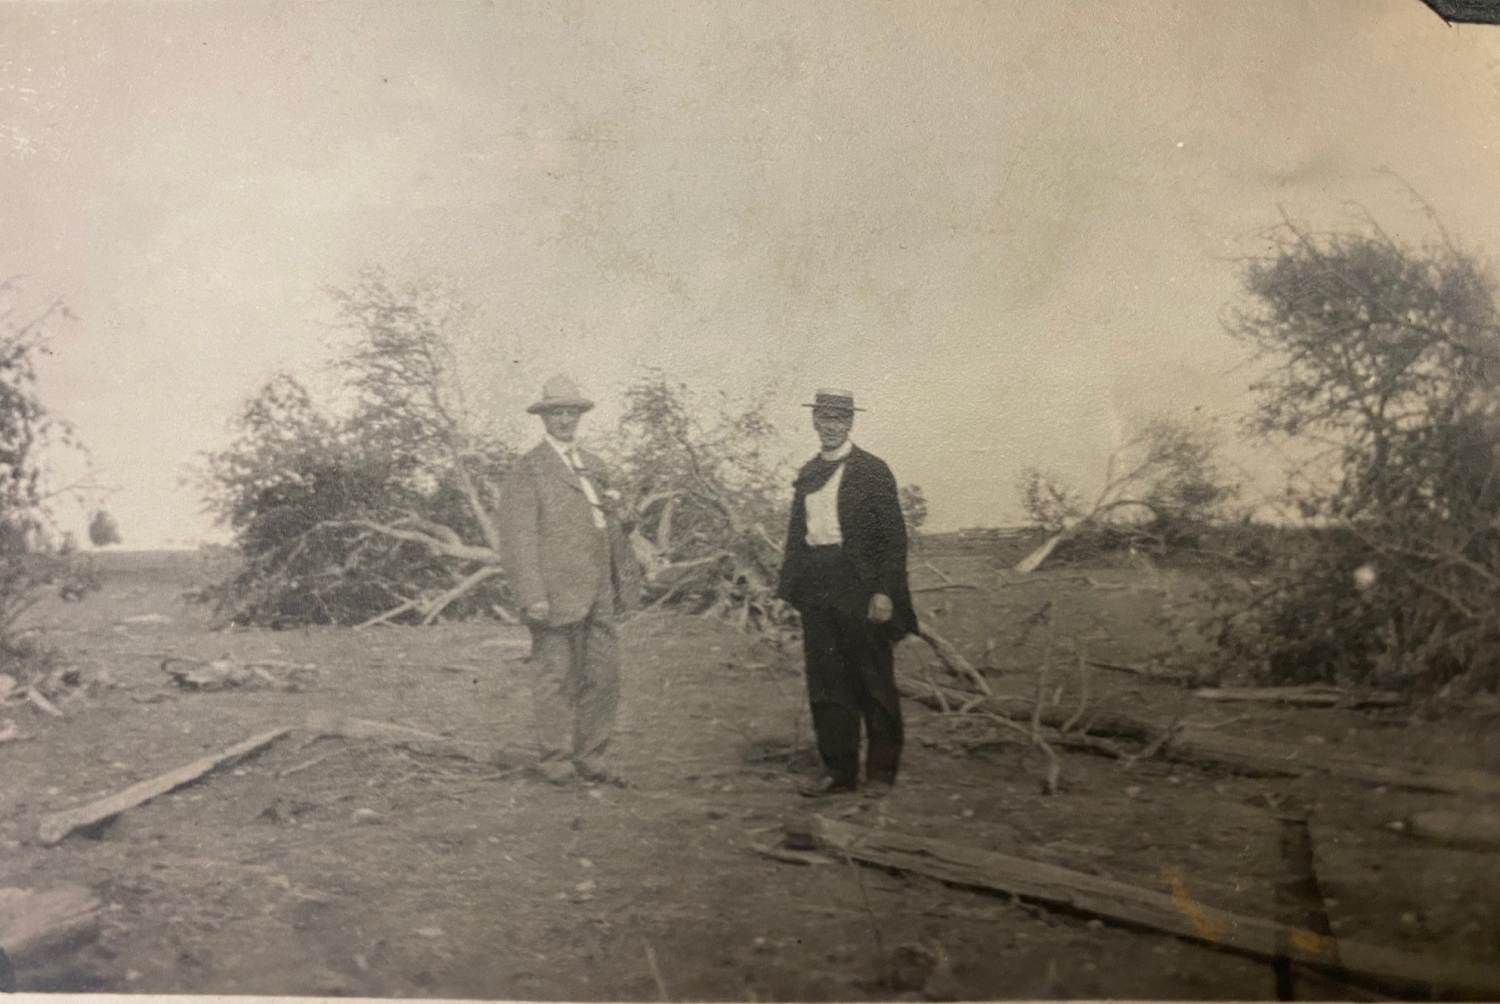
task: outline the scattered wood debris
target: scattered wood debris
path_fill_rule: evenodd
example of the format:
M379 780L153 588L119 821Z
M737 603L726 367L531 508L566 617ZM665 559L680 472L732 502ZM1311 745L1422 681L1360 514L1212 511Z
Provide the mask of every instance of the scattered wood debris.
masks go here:
M68 884L44 890L8 887L0 887L0 957L8 957L17 975L24 975L28 969L41 967L61 953L74 949L97 938L102 904L92 891L82 885Z
M314 666L271 661L238 663L226 656L213 660L168 656L160 664L162 671L167 674L175 685L184 689L199 691L212 691L264 685L276 689L295 691L306 689L306 673L317 671ZM273 674L272 669L280 669L283 675Z
M1120 757L1129 755L1108 740L1126 740L1146 745L1154 755L1175 762L1219 767L1254 776L1298 777L1321 774L1366 784L1448 794L1500 798L1500 775L1479 770L1410 763L1396 765L1300 744L1283 743L1224 734L1211 725L1186 722L1160 723L1098 708L1086 714L1065 744ZM907 670L898 674L898 686L903 694L928 706L941 707L934 691L938 690L950 707L981 710L1024 723L1032 722L1037 704L1028 698L997 694L981 694L921 679ZM1054 705L1040 709L1039 724L1058 731L1073 717L1072 712ZM1041 733L1050 740L1053 734Z
M1295 962L1341 980L1399 992L1434 990L1491 999L1500 994L1500 970L1490 965L1454 960L1440 960L1391 948L1340 942L1335 953L1329 939L1302 927L1285 933L1284 924L1222 910L1196 901L1189 892L1189 884L1173 872L1168 877L1173 891L1169 894L1057 866L935 839L858 826L819 815L812 820L820 846L864 863L928 876L956 886L1001 893L1077 914L1084 914L1132 927L1158 931L1215 948L1273 961L1281 952Z
M290 732L289 728L279 728L253 737L219 752L131 786L115 794L80 807L52 814L43 819L38 830L40 843L50 846L59 843L71 833L93 827L109 820L123 812L191 783L216 770L233 764L260 752Z

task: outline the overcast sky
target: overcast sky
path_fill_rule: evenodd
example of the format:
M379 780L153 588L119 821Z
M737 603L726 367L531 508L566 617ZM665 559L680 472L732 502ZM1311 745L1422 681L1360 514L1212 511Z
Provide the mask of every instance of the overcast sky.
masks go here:
M815 385L850 386L868 409L854 436L927 491L938 528L1012 520L1017 471L1037 463L1087 481L1142 414L1242 408L1245 378L1218 318L1238 298L1236 259L1255 252L1281 208L1319 225L1352 221L1358 203L1399 233L1422 231L1409 183L1465 242L1494 254L1500 211L1500 28L1448 27L1417 0L1141 0L1137 2L497 3L7 4L0 8L0 275L24 274L29 298L64 297L79 319L56 327L44 392L90 446L129 547L193 544L212 530L180 476L200 452L224 443L233 410L277 369L313 374L327 353L328 286L347 284L363 264L446 279L479 306L471 375L510 414L553 369L568 369L602 404L592 421L609 424L620 389L654 365L705 391L770 391L792 461L815 448L800 404Z

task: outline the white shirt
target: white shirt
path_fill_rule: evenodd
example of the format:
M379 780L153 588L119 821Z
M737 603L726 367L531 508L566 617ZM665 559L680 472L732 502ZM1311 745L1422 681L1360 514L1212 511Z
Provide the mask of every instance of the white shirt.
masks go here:
M838 514L837 500L845 465L841 463L818 491L809 493L806 497L807 543L812 546L841 545L843 540ZM853 445L847 439L837 450L820 454L825 461L840 461L848 457Z
M591 506L591 515L595 526L600 529L604 529L606 525L604 514L600 506L600 500L591 479L581 474L582 461L576 451L576 443L566 443L556 439L549 434L544 434L544 438L549 442L569 467L578 475L581 487Z

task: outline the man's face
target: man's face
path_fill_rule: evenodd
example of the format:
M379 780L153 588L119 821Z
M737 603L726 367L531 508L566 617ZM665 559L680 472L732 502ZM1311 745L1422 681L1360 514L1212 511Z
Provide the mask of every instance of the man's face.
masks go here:
M574 439L583 409L572 407L559 407L542 412L541 416L548 434L560 442L570 442Z
M815 408L812 414L813 426L824 450L834 450L841 446L846 440L853 425L854 415L852 411L823 408Z

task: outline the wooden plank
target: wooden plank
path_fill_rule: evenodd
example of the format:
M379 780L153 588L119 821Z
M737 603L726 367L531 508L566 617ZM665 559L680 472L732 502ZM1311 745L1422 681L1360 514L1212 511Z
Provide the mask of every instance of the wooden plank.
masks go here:
M0 949L11 961L18 973L44 964L50 955L72 949L97 937L101 902L88 888L74 883L44 890L7 887L0 888Z
M1408 703L1402 696L1387 691L1353 692L1334 687L1312 685L1305 686L1230 687L1202 688L1193 691L1193 697L1205 700L1223 702L1266 703L1303 707L1338 707L1352 709L1374 707L1395 707Z
M1163 869L1169 894L1061 867L936 839L860 827L818 815L814 823L821 846L866 863L926 875L954 885L1012 895L1046 905L1165 933L1216 948L1271 961L1281 953L1291 960L1338 978L1389 990L1436 990L1489 999L1500 999L1500 968L1465 961L1436 959L1394 949L1340 941L1336 950L1330 939L1307 929L1290 930L1272 921L1232 913L1195 901L1188 882L1170 869Z
M289 728L280 728L253 737L224 750L131 786L115 794L80 807L52 814L44 818L39 827L39 840L45 845L55 845L73 832L100 824L123 812L191 783L214 771L242 760L261 751L290 732Z
M1437 810L1419 812L1396 824L1394 828L1414 838L1476 850L1491 850L1500 848L1500 811L1471 808L1463 811Z

